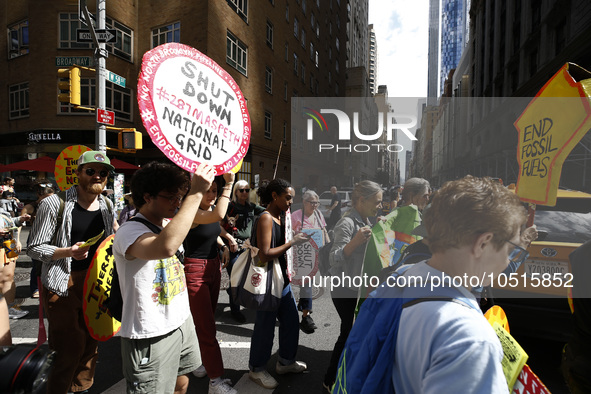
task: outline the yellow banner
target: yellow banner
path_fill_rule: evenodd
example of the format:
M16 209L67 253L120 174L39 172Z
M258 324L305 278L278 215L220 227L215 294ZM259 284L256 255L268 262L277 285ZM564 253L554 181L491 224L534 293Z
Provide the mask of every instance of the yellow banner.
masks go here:
M554 207L563 164L568 155L591 127L591 73L575 64L567 63L545 84L514 124L518 132L517 159L520 171L518 178L516 192L522 201ZM561 97L568 98L563 100L557 99Z

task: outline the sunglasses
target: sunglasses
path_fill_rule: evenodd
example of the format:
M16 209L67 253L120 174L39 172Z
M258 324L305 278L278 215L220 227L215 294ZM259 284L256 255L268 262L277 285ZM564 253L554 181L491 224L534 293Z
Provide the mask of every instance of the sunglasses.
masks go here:
M517 264L517 268L518 267L529 257L529 252L528 252L523 248L515 244L510 241L506 241L513 246L514 246L514 248L510 253L508 257L508 258L512 263Z
M242 193L246 192L249 193L250 191L250 189L237 189L238 191Z
M93 177L97 172L95 169L91 168L86 168L85 171L86 175ZM102 178L104 178L108 176L109 172L108 170L102 170L99 172L99 176Z

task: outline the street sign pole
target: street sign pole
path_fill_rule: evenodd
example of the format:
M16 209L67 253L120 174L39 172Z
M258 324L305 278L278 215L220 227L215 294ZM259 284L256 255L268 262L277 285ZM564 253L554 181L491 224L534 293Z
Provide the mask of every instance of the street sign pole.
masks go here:
M105 78L106 68L106 62L107 52L105 43L98 43L97 58L98 67L96 69L97 91L97 108L101 108L106 109L106 82ZM106 125L97 123L96 128L96 149L106 155ZM96 11L97 15L98 29L105 29L106 25L106 0L97 0Z

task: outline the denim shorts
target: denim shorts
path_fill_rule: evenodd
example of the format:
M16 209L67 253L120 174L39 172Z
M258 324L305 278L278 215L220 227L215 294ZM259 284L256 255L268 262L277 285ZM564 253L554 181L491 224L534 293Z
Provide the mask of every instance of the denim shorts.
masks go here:
M178 376L185 375L198 368L201 364L200 350L192 318L190 316L180 327L164 335L152 338L139 339L121 338L121 349L123 369L123 374L127 382L127 393L173 393Z

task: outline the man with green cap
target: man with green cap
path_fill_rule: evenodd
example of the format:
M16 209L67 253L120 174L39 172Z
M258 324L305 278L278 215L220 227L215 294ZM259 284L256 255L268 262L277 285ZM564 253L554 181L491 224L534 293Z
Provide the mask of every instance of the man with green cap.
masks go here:
M111 201L101 195L110 173L114 168L106 155L98 151L87 151L80 156L75 174L79 183L65 192L58 193L46 198L39 204L37 216L31 231L31 236L26 253L33 259L42 261L41 278L42 284L41 297L49 323L49 347L57 353L48 382L48 393L85 392L92 386L97 357L98 342L91 337L84 322L83 307L83 291L86 274L96 250L103 239L115 232L118 227ZM100 234L104 231L102 238L92 246L81 247L85 241Z

